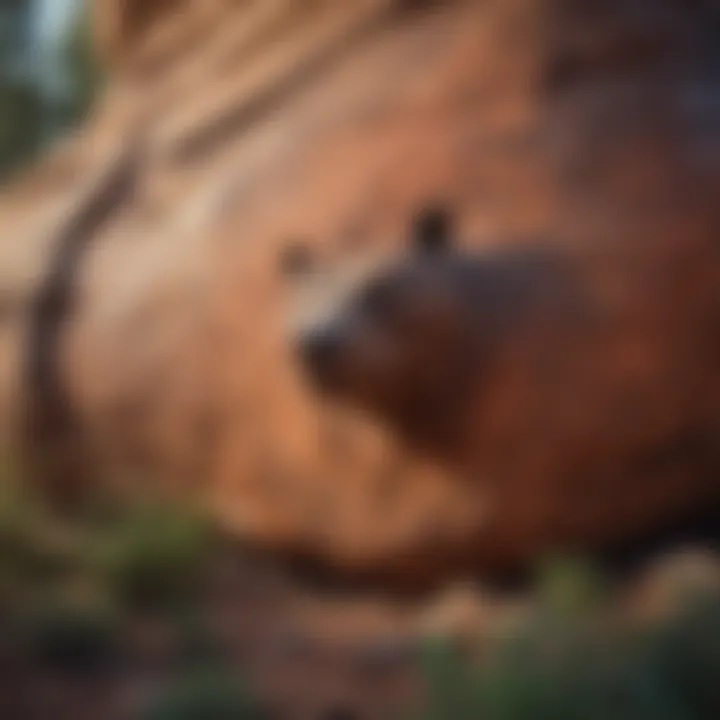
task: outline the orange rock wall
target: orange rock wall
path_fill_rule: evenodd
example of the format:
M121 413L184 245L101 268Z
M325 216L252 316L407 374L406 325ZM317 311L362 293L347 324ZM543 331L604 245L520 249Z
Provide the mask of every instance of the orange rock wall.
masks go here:
M370 249L399 247L410 213L429 196L444 198L457 214L462 242L478 246L511 242L523 235L549 236L598 259L622 251L622 267L685 268L682 282L662 284L667 304L694 319L714 303L713 244L719 226L713 193L719 172L692 123L703 120L692 92L703 73L677 64L692 55L699 23L680 5L667 0L655 26L613 2L602 11L569 9L559 1L449 2L426 10L384 0L347 3L313 2L114 3L97 1L97 34L115 78L83 132L30 172L0 203L0 220L36 254L1 248L25 273L7 273L18 297L32 299L64 213L83 202L79 187L131 138L140 147L137 177L104 226L89 232L86 247L68 275L77 300L71 316L62 321L60 375L80 430L75 441L91 452L103 474L131 486L149 475L179 488L197 488L232 529L263 544L321 558L339 568L423 575L477 558L477 537L488 512L481 489L407 454L377 426L320 405L301 384L281 333L288 299L275 271L276 254L290 236L308 236L333 262L344 263ZM23 374L18 360L9 362L4 391L10 399ZM7 334L10 349L22 341L23 313ZM554 497L539 486L538 498Z

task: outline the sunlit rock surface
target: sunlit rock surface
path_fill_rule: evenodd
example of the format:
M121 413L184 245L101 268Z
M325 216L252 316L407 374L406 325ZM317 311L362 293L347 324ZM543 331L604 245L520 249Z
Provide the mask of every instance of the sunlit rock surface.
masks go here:
M401 246L411 214L429 197L442 199L456 212L461 241L478 247L549 237L612 271L617 293L637 293L631 312L614 326L627 335L618 367L634 364L653 401L638 400L638 438L649 420L712 434L720 424L715 335L720 321L717 188L720 177L720 97L718 93L717 14L712 3L653 0L571 3L558 0L503 0L438 4L364 0L349 2L276 0L165 2L94 0L95 43L110 72L110 84L80 131L16 180L0 199L0 292L0 410L7 438L64 449L53 490L61 493L91 467L93 476L128 487L154 482L199 493L233 531L263 545L319 559L338 569L412 580L496 561L481 532L493 510L480 478L468 479L405 450L377 424L320 404L300 379L282 333L289 299L275 269L278 253L290 237L307 237L336 264L351 262L365 251ZM626 472L590 480L570 496L550 473L530 470L502 534L522 557L538 551L536 538L525 540L524 517L539 505L571 518L589 542L617 539L657 525L681 507L702 506L715 491L714 456L689 444L675 453L672 492ZM588 439L590 454L624 443L628 464L635 460L629 418L608 419L601 434ZM538 423L538 443L563 456L539 413L517 422ZM617 511L596 515L597 497L617 499Z

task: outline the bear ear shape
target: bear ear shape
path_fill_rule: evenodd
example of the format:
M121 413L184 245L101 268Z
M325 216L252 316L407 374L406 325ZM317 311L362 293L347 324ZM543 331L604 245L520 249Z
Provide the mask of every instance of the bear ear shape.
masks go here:
M434 254L441 253L449 247L451 241L452 227L452 222L450 214L446 209L440 206L428 206L416 215L412 224L412 241L414 249L419 252L427 254Z
M287 243L280 251L277 262L278 271L283 278L294 279L307 276L316 270L318 263L315 254L308 241L304 239L293 239Z

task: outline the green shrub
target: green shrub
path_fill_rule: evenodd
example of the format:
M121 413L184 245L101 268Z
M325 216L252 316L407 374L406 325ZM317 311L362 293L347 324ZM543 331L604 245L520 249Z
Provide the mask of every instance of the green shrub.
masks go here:
M541 606L548 612L574 616L592 612L606 599L606 590L602 578L591 563L581 558L568 556L549 556L539 564L537 575L537 587Z
M595 612L563 618L542 608L529 624L488 652L483 660L464 658L447 643L435 642L429 645L425 655L424 673L427 687L427 701L421 717L425 720L471 720L679 720L712 720L720 715L720 598L707 598L688 606L685 610L651 631L629 631L606 613Z
M0 482L0 583L4 597L17 595L50 581L67 571L75 562L74 549L67 535L62 535L33 499L20 490L16 482L5 479Z
M175 647L177 659L186 666L191 667L209 663L217 663L223 658L224 648L217 635L208 625L205 618L199 612L191 611L175 617L176 643Z
M253 720L262 717L261 709L236 682L221 671L210 668L203 668L179 679L141 714L139 720Z
M695 711L694 717L711 718L720 716L720 598L706 596L694 598L675 621L656 629L646 641L647 664L663 686L673 688L678 700Z
M33 608L19 619L17 637L22 654L32 662L44 668L61 671L85 672L106 668L118 660L120 651L120 628L118 619L109 609L100 606L60 599L54 599Z
M43 117L44 105L38 89L27 80L0 76L0 177L4 177L21 162L32 157L39 147L42 140L44 124Z
M426 707L422 716L423 720L442 720L447 717L459 720L474 717L473 713L480 707L479 688L479 672L477 666L460 655L451 643L440 638L429 639L422 655L423 661L423 669L426 680Z
M96 570L112 595L126 605L136 608L153 608L181 606L194 599L201 588L203 573L207 566L211 547L209 527L205 519L194 512L167 505L146 504L132 509L103 533L92 551L92 558Z

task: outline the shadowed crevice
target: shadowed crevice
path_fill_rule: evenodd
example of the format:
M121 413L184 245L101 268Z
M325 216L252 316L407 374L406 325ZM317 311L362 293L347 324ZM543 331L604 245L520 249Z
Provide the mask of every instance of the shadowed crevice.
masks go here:
M30 307L23 369L26 404L24 442L29 470L53 499L69 499L80 487L88 469L82 459L82 442L78 419L70 395L63 379L61 356L62 338L66 322L75 310L75 292L77 272L85 253L116 212L124 205L132 193L138 173L140 154L136 144L126 146L95 179L78 201L60 227L52 244L54 252L48 263L46 275L40 282Z

